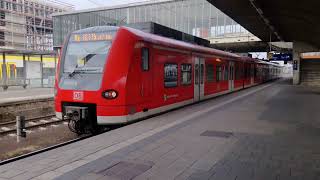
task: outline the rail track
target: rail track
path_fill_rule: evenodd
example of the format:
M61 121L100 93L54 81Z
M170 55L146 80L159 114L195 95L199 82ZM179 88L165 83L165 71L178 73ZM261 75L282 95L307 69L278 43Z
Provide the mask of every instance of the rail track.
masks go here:
M26 125L25 129L28 130L35 129L33 128L43 127L64 122L64 121L54 117L56 116L54 115L46 115L48 116L43 116L34 118L26 119ZM16 121L9 121L11 122L0 123L0 136L6 135L11 133L15 133L16 131Z

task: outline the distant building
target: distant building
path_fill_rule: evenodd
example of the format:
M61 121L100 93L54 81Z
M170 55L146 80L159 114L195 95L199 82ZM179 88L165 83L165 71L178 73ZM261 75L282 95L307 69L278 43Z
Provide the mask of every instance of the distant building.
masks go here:
M56 13L69 11L73 9L73 6L62 2L57 0L0 0L0 50L24 50L45 51L49 51L53 49L53 23L51 14Z
M122 5L118 6L108 7L60 13L53 15L54 29L54 46L59 47L61 46L67 34L76 30L94 26L111 25L115 25L119 26L128 24L151 21L177 30L209 40L211 43L240 42L256 41L260 40L226 15L205 0L151 0L145 2Z

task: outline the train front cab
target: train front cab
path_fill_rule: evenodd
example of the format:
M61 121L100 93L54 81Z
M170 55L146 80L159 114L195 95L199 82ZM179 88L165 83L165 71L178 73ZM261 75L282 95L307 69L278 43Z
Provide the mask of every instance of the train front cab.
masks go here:
M118 120L122 119L113 118L127 113L126 100L126 78L128 74L129 64L128 60L132 57L134 37L130 36L125 30L114 27L95 27L88 29L80 30L75 32L70 35L62 52L61 59L58 64L55 88L55 104L56 116L61 119L69 119L70 129L79 134L85 133L96 130L98 126L101 122L107 121L114 124L119 124ZM128 52L126 53L118 53L121 52Z

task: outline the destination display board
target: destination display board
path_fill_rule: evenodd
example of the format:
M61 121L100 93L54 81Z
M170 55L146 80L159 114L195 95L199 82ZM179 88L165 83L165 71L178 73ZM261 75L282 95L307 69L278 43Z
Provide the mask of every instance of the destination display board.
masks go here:
M111 33L87 33L83 34L72 34L71 39L72 42L82 42L99 41L111 41L113 38L113 34Z

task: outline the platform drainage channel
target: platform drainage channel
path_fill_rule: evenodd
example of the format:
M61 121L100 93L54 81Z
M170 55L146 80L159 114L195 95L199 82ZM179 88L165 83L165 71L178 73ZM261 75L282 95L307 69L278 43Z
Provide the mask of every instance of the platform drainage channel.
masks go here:
M232 132L218 131L206 131L202 133L201 134L200 136L215 137L224 138L228 138L234 135L233 134Z
M129 180L134 178L142 174L151 168L152 168L153 163L152 162L148 163L136 163L124 161L122 161L110 167L109 168L99 172L97 174L101 175L105 177L110 177L111 179L115 178L116 179Z

